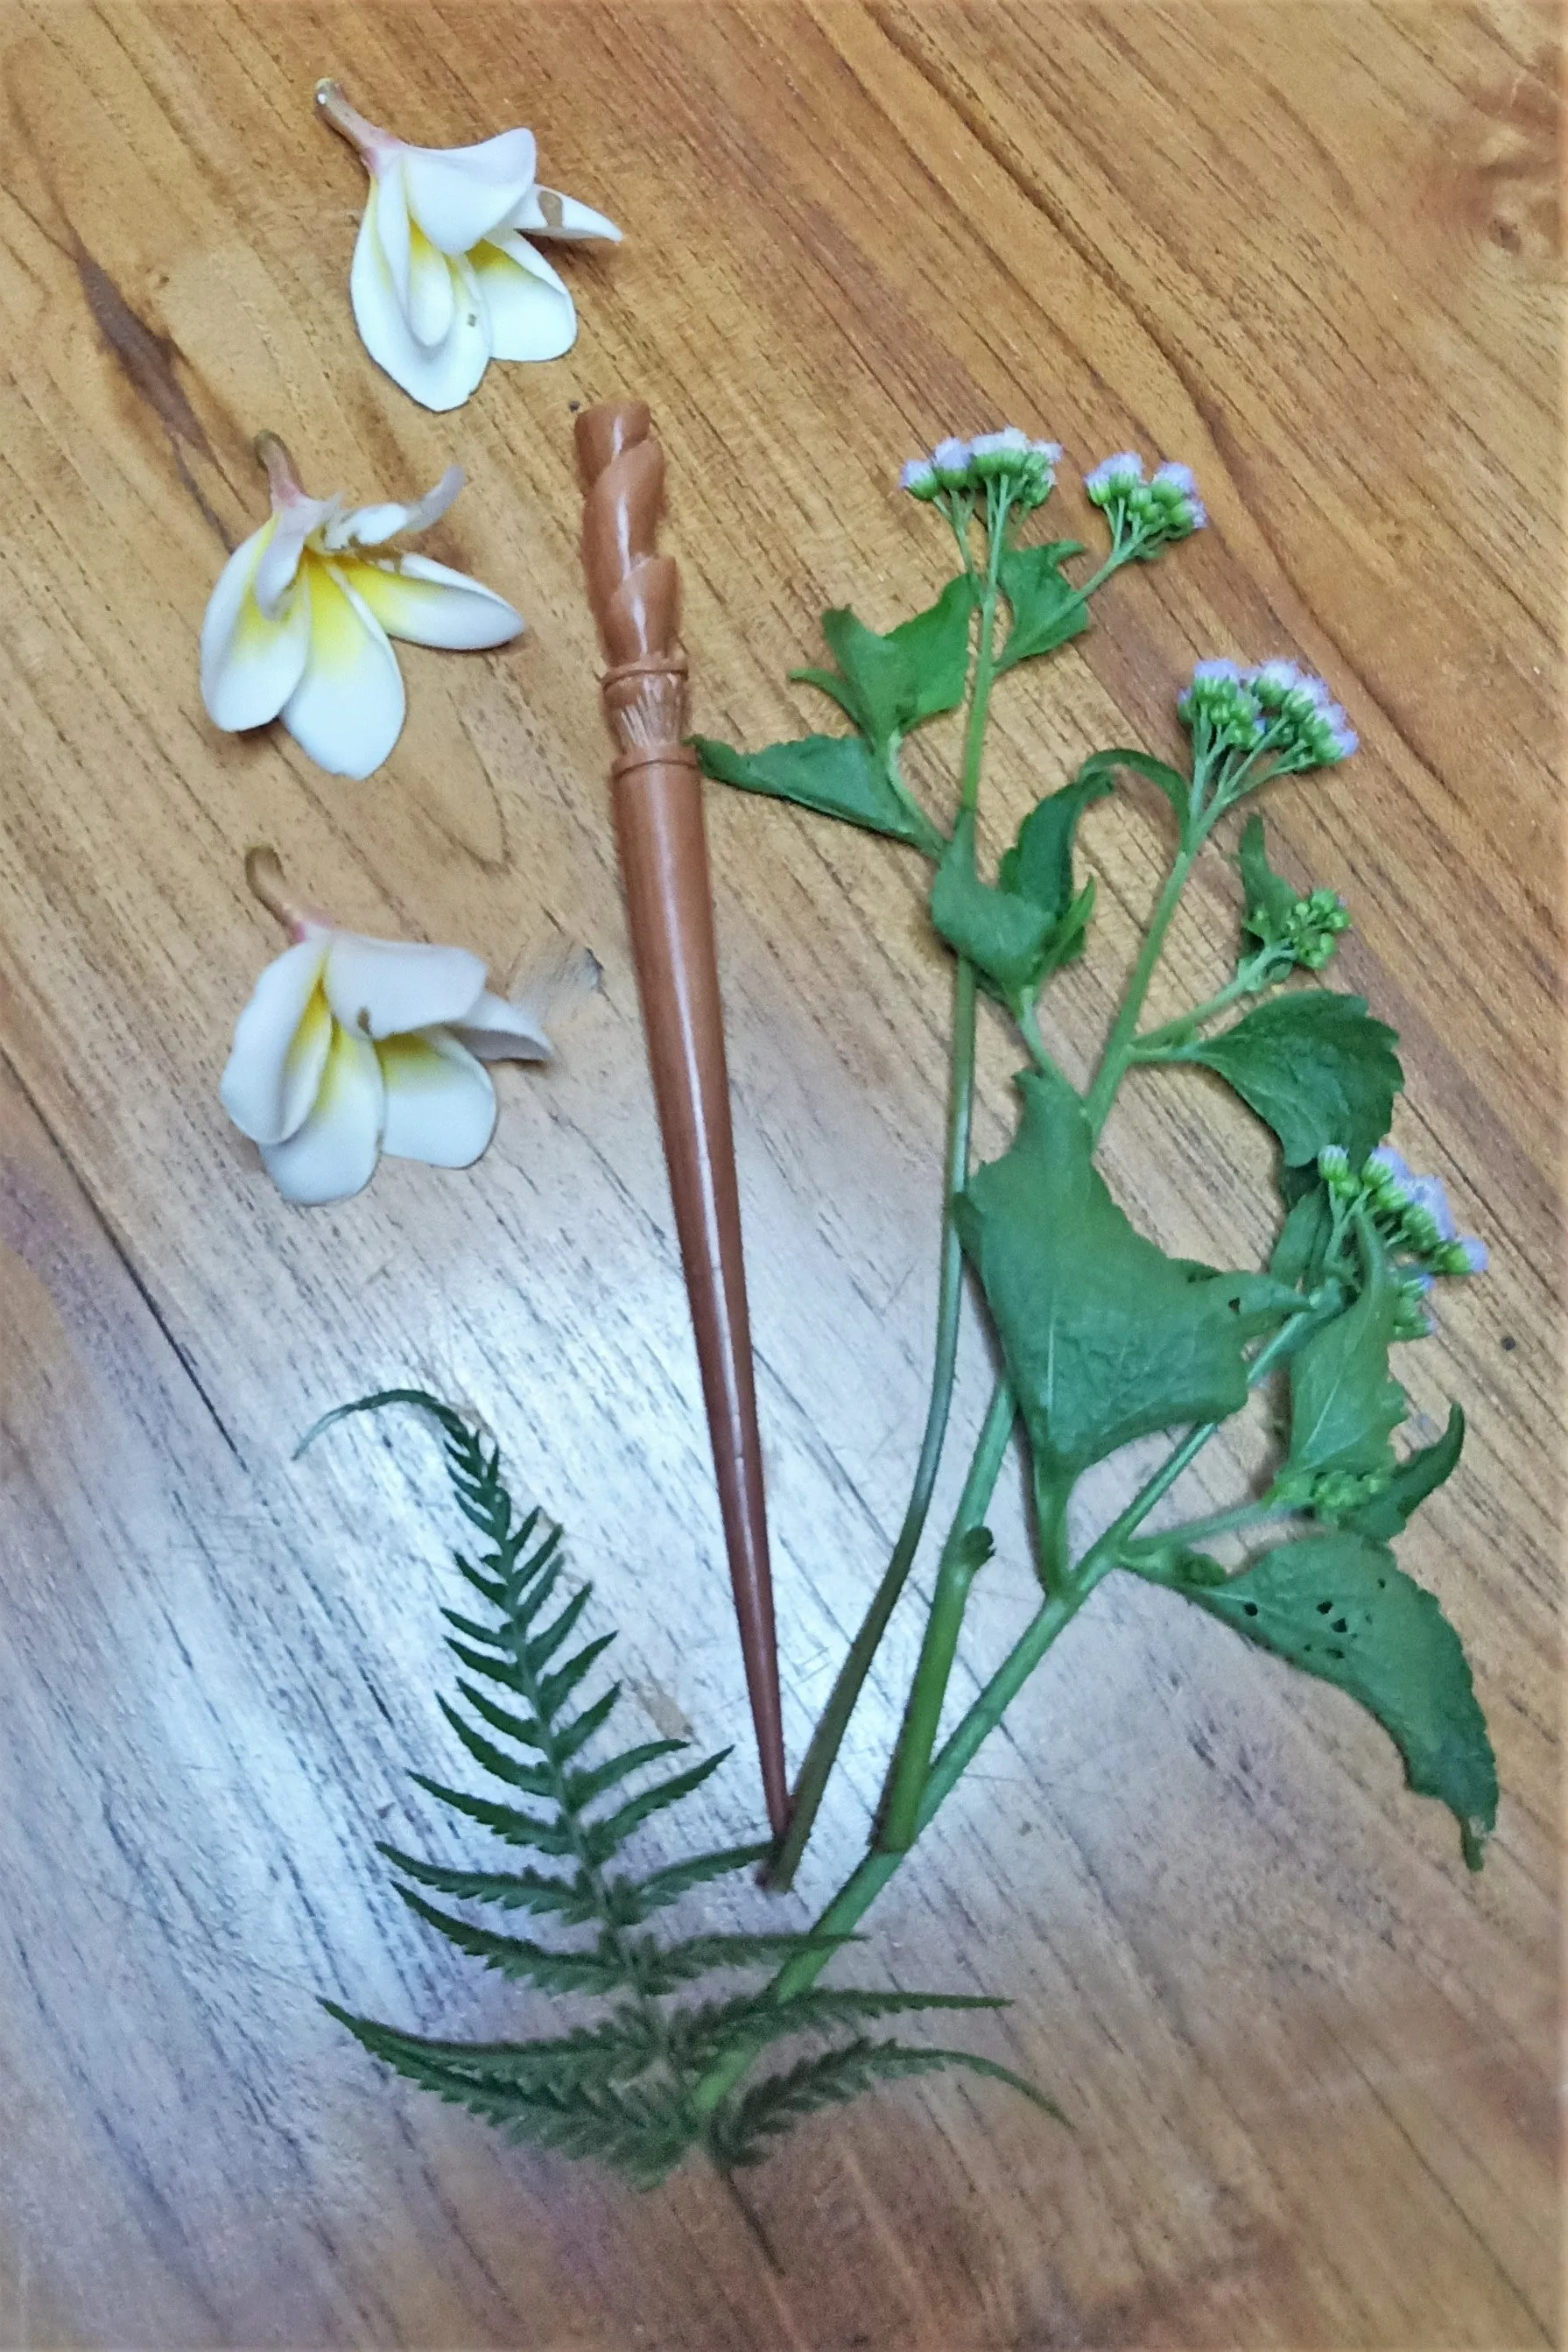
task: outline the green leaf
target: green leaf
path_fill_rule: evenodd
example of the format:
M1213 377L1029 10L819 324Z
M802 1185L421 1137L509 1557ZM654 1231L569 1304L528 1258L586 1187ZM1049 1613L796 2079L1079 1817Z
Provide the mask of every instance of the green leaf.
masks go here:
M1031 901L1057 922L1068 913L1074 901L1073 853L1076 828L1086 808L1114 791L1113 778L1101 771L1092 774L1082 773L1067 785L1041 799L1022 822L1015 844L1002 856L998 880L1003 889Z
M679 2011L670 2021L675 2062L696 2074L728 2052L758 2051L785 2037L821 2032L889 2015L933 2010L998 2010L1010 2004L995 1997L847 1990L818 1986L781 2002L768 1990Z
M886 770L862 736L833 737L812 734L798 740L776 744L754 754L743 754L724 744L697 736L692 739L705 774L738 788L776 797L912 845L932 856L939 856L946 843L935 826L890 782Z
M1286 878L1275 873L1267 861L1263 819L1254 812L1242 830L1238 847L1237 861L1245 896L1244 928L1260 941L1269 942L1285 934L1301 894Z
M982 1281L1040 1469L1055 1484L1070 1478L1136 1436L1177 1424L1223 1419L1242 1407L1248 1394L1247 1343L1300 1302L1268 1276L1213 1271L1172 1259L1134 1231L1092 1166L1091 1135L1082 1101L1063 1081L1031 1073L1019 1080L1025 1106L1019 1133L1008 1154L977 1171L956 1202L959 1234Z
M915 685L906 723L912 727L956 708L964 698L967 678L970 646L970 621L976 601L976 589L968 574L960 572L948 583L935 604L896 626L884 640L898 647L906 659Z
M432 2074L495 2090L536 2089L542 2084L637 2078L658 2054L647 2016L633 2005L624 2005L599 2026L578 2028L567 2035L518 2042L482 2042L440 2040L411 2035L353 2014L328 2000L320 2006L351 2032L372 2054L416 2081L427 2081Z
M575 1852L572 1830L561 1822L543 1820L517 1808L502 1805L440 1783L418 1772L410 1774L414 1782L447 1806L483 1825L506 1843L555 1856L566 1856Z
M967 809L959 814L952 841L939 865L929 900L931 918L939 934L971 961L1003 1001L1015 1005L1032 996L1045 970L1048 940L1054 927L1052 916L1030 899L980 881L976 870L975 814Z
M1286 1163L1299 1167L1313 1161L1325 1146L1341 1146L1357 1168L1389 1130L1394 1097L1403 1087L1403 1072L1394 1051L1397 1034L1368 1016L1365 1000L1359 997L1311 989L1291 992L1260 1005L1218 1036L1173 1050L1166 1059L1199 1063L1220 1075L1279 1137Z
M1333 1226L1332 1206L1326 1187L1317 1181L1290 1209L1271 1255L1270 1270L1277 1279L1303 1291L1312 1291L1322 1278Z
M893 636L872 631L850 608L833 608L821 614L822 634L839 667L841 682L834 693L860 731L879 755L905 730L918 700L919 683L910 653ZM806 673L817 683L821 673Z
M1360 1229L1366 1280L1361 1292L1347 1308L1311 1336L1291 1363L1291 1444L1280 1484L1296 1487L1327 1475L1358 1477L1386 1469L1394 1461L1389 1438L1407 1412L1406 1393L1389 1373L1389 1349L1395 1339L1401 1293L1376 1231L1366 1221Z
M511 1758L473 1728L444 1698L438 1698L437 1704L460 1742L478 1764L495 1778L515 1787L527 1795L547 1798L555 1794L555 1775L549 1765L529 1766Z
M800 2063L786 2073L767 2077L741 2095L721 2119L721 2150L732 2166L747 2166L766 2159L770 2143L808 2115L852 2100L880 2081L923 2074L955 2066L1006 2083L1059 2121L1065 2121L1054 2102L1009 2069L963 2051L919 2049L894 2042L859 2039L839 2049Z
M591 1597L592 1586L587 1583L578 1590L546 1631L526 1643L527 1670L537 1675L570 1636L580 1618Z
M1082 551L1082 542L1063 541L1008 550L998 566L999 585L1012 610L1012 625L996 666L998 675L1021 661L1055 649L1089 627L1090 614L1087 599L1062 577L1061 567L1065 559Z
M544 1990L608 1992L624 1988L631 1981L628 1967L618 1952L609 1948L579 1951L554 1951L544 1946L472 1925L436 1908L406 1886L397 1890L408 1907L466 1954L509 1979L534 1984Z
M567 1794L573 1809L581 1809L642 1767L685 1748L690 1743L677 1738L641 1743L586 1771L571 1775L567 1783Z
M1179 820L1185 826L1192 787L1189 777L1164 761L1138 751L1126 748L1117 748L1092 755L1080 771L1078 782L1097 776L1113 777L1119 770L1129 769L1155 782L1171 803Z
M602 1862L614 1853L634 1828L657 1812L678 1802L699 1788L733 1751L727 1747L685 1772L674 1775L633 1797L611 1815L588 1826L586 1838L596 1859Z
M521 1909L536 1915L558 1915L566 1925L580 1925L599 1916L597 1895L580 1876L564 1879L529 1870L516 1874L458 1870L433 1864L406 1854L389 1844L380 1843L377 1849L391 1864L421 1885L457 1899L493 1903L505 1909Z
M553 1675L543 1678L538 1684L537 1702L540 1715L547 1721L553 1719L562 1703L616 1638L612 1633L599 1637L590 1643Z
M713 1969L771 1969L801 1955L831 1952L858 1938L851 1936L783 1932L752 1935L716 1933L695 1936L661 1948L650 1939L640 1945L638 1964L644 1990L656 1993L670 1991Z
M1459 1822L1469 1866L1479 1868L1484 1840L1495 1822L1498 1791L1495 1760L1463 1649L1435 1598L1398 1570L1387 1547L1344 1532L1281 1544L1249 1569L1216 1586L1191 1589L1188 1597L1254 1642L1348 1692L1375 1715L1400 1748L1411 1789L1446 1802Z
M773 1849L767 1842L701 1853L666 1865L636 1883L633 1891L644 1910L662 1907L676 1900L692 1887L765 1862Z
M1467 1425L1462 1408L1456 1402L1451 1408L1444 1434L1431 1445L1416 1450L1395 1469L1386 1486L1363 1504L1342 1516L1339 1524L1347 1530L1385 1540L1399 1534L1420 1504L1449 1476L1459 1460Z

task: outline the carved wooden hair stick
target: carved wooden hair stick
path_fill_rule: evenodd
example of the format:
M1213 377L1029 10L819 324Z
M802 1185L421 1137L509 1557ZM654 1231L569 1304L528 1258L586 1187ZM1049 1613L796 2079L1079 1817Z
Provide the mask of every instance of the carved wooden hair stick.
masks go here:
M765 1500L700 774L684 739L688 725L686 659L679 643L679 579L675 562L654 552L666 468L643 402L602 404L578 415L575 438L585 498L582 550L589 595L609 667L602 680L603 706L619 750L611 772L614 817L647 1044L697 1348L737 1619L769 1823L781 1837L789 1812Z

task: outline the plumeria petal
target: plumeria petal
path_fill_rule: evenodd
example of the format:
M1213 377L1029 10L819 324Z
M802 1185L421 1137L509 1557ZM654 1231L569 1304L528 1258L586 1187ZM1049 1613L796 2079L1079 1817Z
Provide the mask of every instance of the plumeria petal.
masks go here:
M480 1157L493 1135L497 1114L495 1089L486 1069L447 1029L438 1026L390 1037L377 1048L386 1093L382 1148L388 1153L440 1167L465 1167Z
M444 515L464 488L466 477L460 466L448 467L439 481L424 497L410 504L387 501L370 505L337 518L321 534L321 545L330 551L348 547L381 545L396 535L423 531Z
M615 224L591 208L557 191L535 184L511 215L506 226L531 234L546 235L568 241L622 241L622 233Z
M465 1016L453 1026L459 1040L482 1062L509 1058L543 1061L553 1058L554 1048L534 1013L526 1005L505 999L486 989Z
M299 1129L317 1097L329 1049L331 1024L320 982L328 953L328 940L318 936L295 944L266 968L236 1024L232 1051L220 1085L220 1100L240 1131L259 1143L278 1143Z
M372 173L362 229L373 226L373 232L387 266L398 306L406 315L410 299L412 225L409 216L406 190L401 169L393 167Z
M308 1116L297 1131L282 1142L261 1144L263 1161L287 1200L315 1206L349 1197L361 1190L373 1172L379 1150L384 1107L384 1088L376 1047L367 1040L334 1024L319 1087Z
M235 551L226 562L208 603L201 635L201 687L204 705L214 724L229 732L258 726L275 718L299 684L308 656L309 621L308 598L302 588L296 591L277 618L267 619L254 596L256 575L278 530L276 514Z
M470 257L486 307L492 356L507 361L541 361L558 357L570 349L577 335L577 316L571 293L553 268L514 230L503 229L477 247Z
M281 709L284 724L308 756L329 772L361 780L386 761L401 734L406 706L402 678L388 636L364 602L321 561L309 563L304 578L308 594L309 642L303 677Z
M416 224L411 226L408 322L416 341L427 349L439 346L449 333L455 320L456 299L452 261L429 240Z
M532 132L517 128L474 145L448 149L402 148L400 161L410 213L430 241L448 256L461 255L507 219L532 187L538 150Z
M412 552L392 562L351 562L335 567L391 635L430 646L470 650L494 646L515 638L526 626L521 615L503 598L462 573Z
M439 345L427 349L414 335L377 228L377 207L368 205L356 244L350 275L350 296L356 321L368 352L401 387L431 411L443 412L463 404L482 379L490 353L485 305L470 266L460 258L455 265L455 309L451 328Z
M485 992L486 968L481 959L464 949L416 942L386 940L340 931L332 936L324 975L325 992L334 1016L341 1024L377 1043L400 1033L457 1022L469 1015Z

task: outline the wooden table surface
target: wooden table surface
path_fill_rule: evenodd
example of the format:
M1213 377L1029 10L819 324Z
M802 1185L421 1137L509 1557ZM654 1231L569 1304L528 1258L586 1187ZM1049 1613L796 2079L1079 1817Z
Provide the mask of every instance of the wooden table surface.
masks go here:
M1552 888L1560 869L1554 14L1524 5L283 5L282 0L14 0L0 10L0 2343L977 2352L980 2347L1532 2347L1556 2339ZM1357 922L1338 974L1404 1033L1398 1139L1494 1248L1486 1280L1448 1287L1438 1341L1407 1360L1418 1405L1471 1413L1460 1472L1412 1529L1405 1564L1439 1594L1474 1658L1505 1790L1483 1874L1463 1869L1453 1824L1410 1796L1386 1739L1336 1693L1295 1679L1174 1599L1113 1579L871 1916L849 1974L999 1990L1016 2003L972 2045L1024 2067L1070 2112L1065 2133L992 2084L895 2087L803 2128L752 2181L768 2261L712 2177L695 2167L642 2199L587 2168L519 2150L382 2074L316 2006L329 1993L420 2031L505 2032L530 1999L486 1979L413 1919L371 1849L427 1841L432 1821L406 1771L456 1768L435 1705L451 1519L430 1449L414 1426L354 1426L291 1463L317 1412L374 1382L418 1379L478 1406L623 1627L623 1675L660 1730L733 1732L743 1703L709 1465L607 825L594 652L576 566L570 410L621 390L652 401L671 465L699 725L756 745L809 722L790 664L810 657L814 614L850 597L880 626L913 609L944 575L931 521L893 488L897 463L942 430L1014 421L1063 440L1062 528L1085 516L1077 469L1128 445L1195 465L1213 529L1176 559L1124 578L1045 675L1009 682L988 786L993 842L1089 748L1174 744L1173 692L1196 655L1290 652L1322 668L1365 747L1350 765L1275 796L1291 869L1349 894ZM878 1571L903 1506L925 1383L933 1296L946 978L904 852L717 790L710 803L793 1755ZM302 888L350 926L464 941L503 971L541 944L586 941L603 960L558 1067L507 1072L490 1154L470 1173L385 1163L364 1196L334 1210L288 1209L216 1099L234 1015L277 940L243 886L246 846L269 840ZM530 634L497 656L409 652L411 718L388 770L363 784L315 771L278 732L221 738L197 688L196 631L225 549L263 511L251 435L271 426L319 489L402 497L457 457L475 485L430 544L517 600ZM445 418L403 398L361 353L344 299L359 167L312 118L320 74L406 137L446 144L533 125L545 179L610 212L627 241L562 263L580 299L580 341L567 360L491 371L471 404ZM1196 1077L1129 1090L1107 1139L1107 1171L1168 1247L1265 1245L1257 1135ZM1103 920L1088 962L1054 994L1053 1035L1076 1070L1155 888L1158 818L1136 790L1092 812ZM879 1668L789 1924L837 1883L861 1843L918 1629L906 1613ZM1027 1605L1022 1548L1002 1522L957 1678L967 1696ZM1174 947L1170 1006L1221 969L1225 883L1201 893ZM716 1841L755 1833L745 1749L704 1796ZM1005 1134L1007 1060L987 1039L981 1148ZM960 1441L978 1415L981 1362L969 1347Z

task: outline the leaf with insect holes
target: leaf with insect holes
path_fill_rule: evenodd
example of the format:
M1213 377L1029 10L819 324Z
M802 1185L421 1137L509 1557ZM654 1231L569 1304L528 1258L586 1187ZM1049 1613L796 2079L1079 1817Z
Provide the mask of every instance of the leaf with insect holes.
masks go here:
M1176 1589L1245 1637L1349 1693L1378 1718L1401 1750L1411 1789L1446 1802L1459 1823L1466 1861L1479 1869L1486 1838L1495 1823L1498 1792L1495 1759L1462 1647L1434 1596L1401 1572L1387 1548L1358 1535L1340 1532L1281 1544L1240 1573L1208 1584L1188 1580Z

